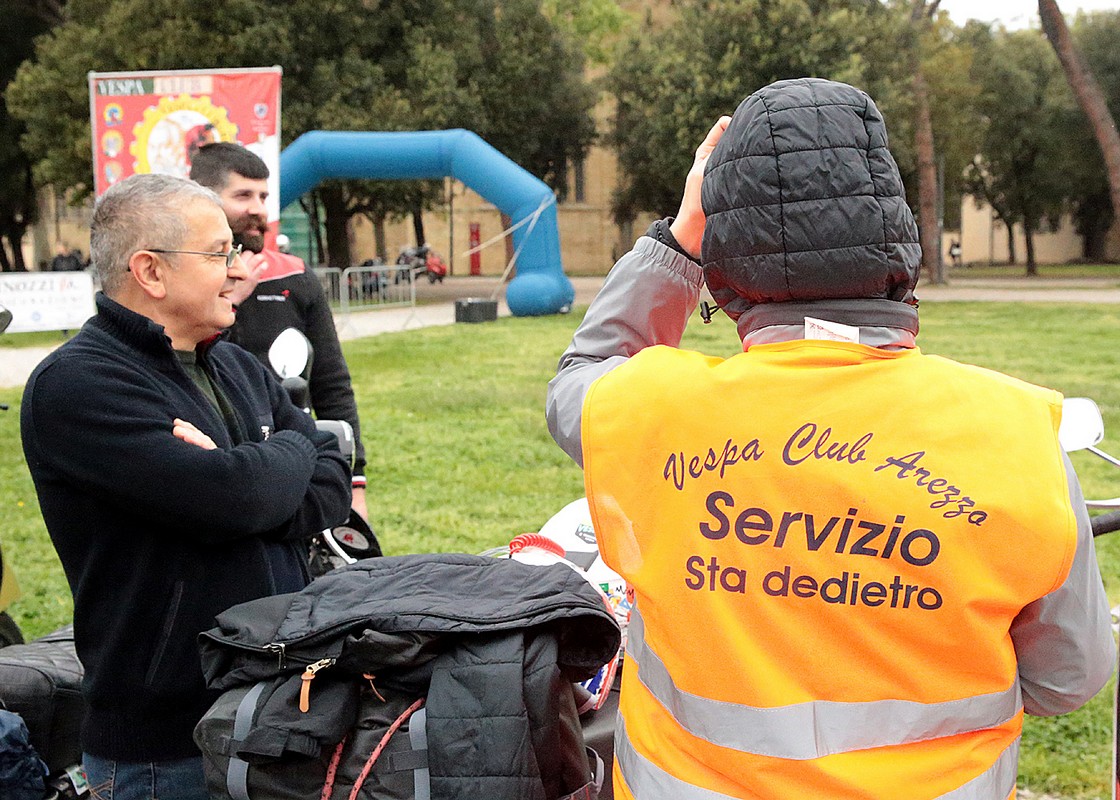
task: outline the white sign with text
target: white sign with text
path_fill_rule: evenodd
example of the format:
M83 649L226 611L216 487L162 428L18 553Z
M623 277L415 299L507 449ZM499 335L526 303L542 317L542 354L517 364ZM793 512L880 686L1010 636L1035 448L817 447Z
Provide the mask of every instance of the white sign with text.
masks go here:
M94 294L92 276L86 272L28 272L24 273L7 273L0 275L0 303L11 311L13 318L7 332L11 333L35 331L76 330L95 313Z

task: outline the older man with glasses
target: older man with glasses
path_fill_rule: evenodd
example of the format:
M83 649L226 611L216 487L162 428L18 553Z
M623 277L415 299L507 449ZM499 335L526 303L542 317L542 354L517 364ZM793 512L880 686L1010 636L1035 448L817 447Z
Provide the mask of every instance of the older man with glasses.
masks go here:
M333 435L321 433L253 356L219 337L236 315L229 295L247 275L218 197L196 183L164 175L136 175L110 188L94 207L90 249L102 284L95 317L36 369L25 388L21 412L23 446L44 518L73 592L76 646L87 673L82 687L89 707L82 731L83 760L94 796L124 800L206 800L208 794L192 729L216 696L205 688L195 639L223 609L251 599L301 589L308 581L305 538L348 517L350 472Z

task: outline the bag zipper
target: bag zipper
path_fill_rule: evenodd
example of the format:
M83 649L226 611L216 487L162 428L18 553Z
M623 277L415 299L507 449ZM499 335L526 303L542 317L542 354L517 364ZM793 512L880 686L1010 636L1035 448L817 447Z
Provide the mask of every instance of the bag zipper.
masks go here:
M277 670L283 672L286 655L286 644L275 642L264 645L263 650L276 653L278 657L278 663Z
M301 676L301 684L299 700L299 708L301 713L308 713L310 705L310 692L311 682L319 671L331 666L335 663L335 659L331 658L325 658L308 665Z

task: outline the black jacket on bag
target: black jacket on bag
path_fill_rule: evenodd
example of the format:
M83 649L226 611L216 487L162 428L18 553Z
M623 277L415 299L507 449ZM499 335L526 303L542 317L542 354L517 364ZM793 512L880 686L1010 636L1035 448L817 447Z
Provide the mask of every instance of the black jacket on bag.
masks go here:
M98 293L96 316L37 367L27 383L20 410L23 446L44 519L74 595L75 645L86 670L82 689L90 708L81 733L83 750L105 758L129 761L163 760L198 755L191 736L195 724L217 695L205 689L195 639L228 606L279 592L297 591L308 582L305 538L346 518L349 505L349 469L333 435L316 432L312 419L291 404L286 393L249 352L222 340L198 346L196 355L232 408L228 423L182 368L161 326ZM207 451L173 437L171 431L176 417L192 422L218 445Z
M218 616L218 626L200 637L204 670L210 688L223 689L273 679L257 703L253 727L233 755L253 763L295 755L313 758L342 739L355 724L364 675L373 675L374 684L426 697L428 766L433 800L464 800L477 797L480 785L491 800L558 797L582 785L557 786L571 748L561 747L564 692L571 704L571 682L588 678L618 651L620 628L597 590L567 565L532 566L509 560L454 554L432 554L369 559L328 573L297 594L267 598L235 607ZM323 659L331 661L311 682L307 712L298 710L303 668ZM567 718L575 721L574 703Z

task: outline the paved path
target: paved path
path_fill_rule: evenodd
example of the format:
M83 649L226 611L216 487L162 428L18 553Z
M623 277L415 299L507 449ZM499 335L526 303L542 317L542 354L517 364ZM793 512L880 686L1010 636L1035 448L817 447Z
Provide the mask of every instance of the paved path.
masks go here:
M352 340L381 334L437 325L451 325L455 323L455 299L473 297L489 299L500 283L497 276L450 278L441 283L432 285L422 281L417 283L417 307L398 307L336 315L336 325L341 341ZM23 386L31 372L40 361L58 345L21 348L0 348L0 389ZM576 291L575 305L589 305L604 280L600 277L576 278L572 280ZM498 312L501 317L511 315L502 295L498 299Z
M1120 303L1120 280L1107 278L1059 279L998 278L988 279L959 278L949 285L939 286L920 284L916 293L922 302L959 301L994 301ZM452 325L455 321L454 300L473 296L488 300L499 286L498 277L459 277L434 285L417 283L418 305L414 307L352 312L336 318L340 339L351 340L380 334L436 325ZM21 348L0 348L0 388L22 386L33 369L55 346ZM574 305L585 306L591 302L601 285L604 277L572 277L576 295ZM510 315L503 296L498 297L498 312L501 317Z
M1022 278L956 278L950 284L941 286L921 282L915 292L921 301L1070 302L1120 304L1120 280L1113 278Z

